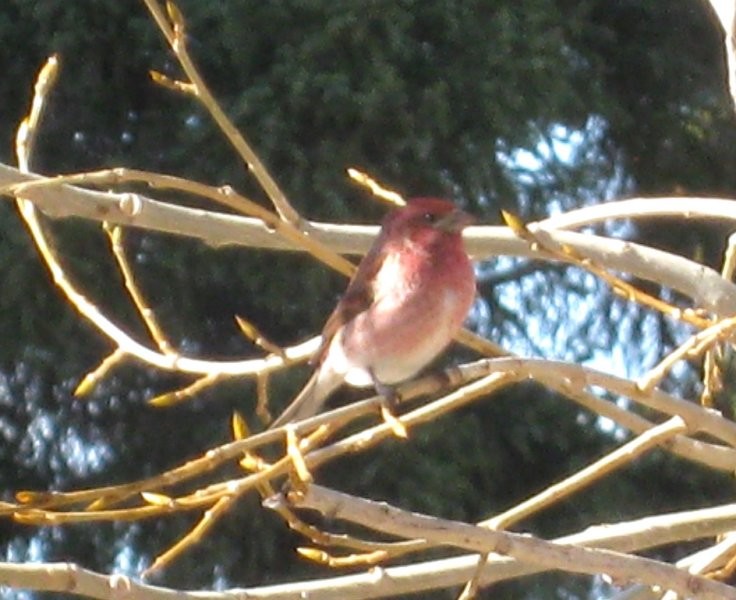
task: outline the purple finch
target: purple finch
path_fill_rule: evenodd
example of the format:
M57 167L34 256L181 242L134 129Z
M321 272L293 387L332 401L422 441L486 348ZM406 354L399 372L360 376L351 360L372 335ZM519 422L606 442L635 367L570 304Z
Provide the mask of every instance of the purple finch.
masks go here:
M474 299L475 283L473 268L462 241L462 230L472 222L472 218L448 201L432 198L418 198L391 212L384 219L379 236L360 264L345 293L324 326L321 346L311 361L317 368L299 395L270 426L275 427L312 416L318 412L329 395L344 382L359 387L374 385L378 393L391 394L390 386L409 379L441 353L460 329Z

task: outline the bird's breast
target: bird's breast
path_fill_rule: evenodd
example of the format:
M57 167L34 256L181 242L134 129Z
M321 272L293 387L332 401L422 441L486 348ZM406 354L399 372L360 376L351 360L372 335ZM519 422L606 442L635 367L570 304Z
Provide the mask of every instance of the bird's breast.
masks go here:
M410 378L435 358L450 342L464 320L474 298L475 288L471 265L466 258L450 267L445 261L452 256L436 256L436 263L428 262L426 257L405 256L388 256L375 276L374 301L369 308L345 325L340 335L340 350L345 371L345 380L352 385L370 385L372 373L381 383L394 384Z

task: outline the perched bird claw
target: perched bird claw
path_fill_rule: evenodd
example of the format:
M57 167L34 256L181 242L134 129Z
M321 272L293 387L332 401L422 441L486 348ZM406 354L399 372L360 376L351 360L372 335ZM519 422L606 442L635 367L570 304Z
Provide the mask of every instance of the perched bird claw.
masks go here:
M408 433L404 424L395 415L392 410L388 405L388 402L384 400L381 404L381 415L384 421L392 430L395 436L402 439L408 439Z
M395 436L404 439L408 438L408 433L406 428L396 416L395 413L401 401L401 397L395 386L388 385L378 381L373 372L369 369L376 392L381 396L380 409L381 416L386 424L392 429Z
M402 400L396 386L388 385L381 382L376 379L371 370L371 376L373 380L374 387L378 395L379 395L383 398L382 406L391 411L395 413Z

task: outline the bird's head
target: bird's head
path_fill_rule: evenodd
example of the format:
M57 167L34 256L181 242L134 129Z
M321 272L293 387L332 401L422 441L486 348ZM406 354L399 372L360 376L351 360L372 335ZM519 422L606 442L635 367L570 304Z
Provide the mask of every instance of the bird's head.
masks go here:
M464 228L474 222L473 217L459 208L449 201L437 198L415 198L408 201L406 205L391 212L384 222L384 228L404 237L429 236L459 236Z

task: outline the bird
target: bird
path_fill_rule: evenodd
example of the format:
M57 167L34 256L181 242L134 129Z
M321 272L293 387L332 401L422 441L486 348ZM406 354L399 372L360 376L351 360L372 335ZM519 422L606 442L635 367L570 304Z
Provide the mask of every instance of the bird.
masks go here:
M475 219L449 201L437 198L414 198L388 213L383 220L379 234L360 264L322 330L321 344L310 362L315 368L311 377L291 404L271 423L270 428L305 419L318 413L331 393L344 383L357 387L374 386L377 392L390 399L394 385L412 378L442 352L461 328L475 298L476 288L473 266L464 246L462 232Z

